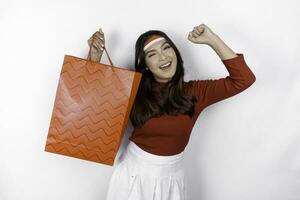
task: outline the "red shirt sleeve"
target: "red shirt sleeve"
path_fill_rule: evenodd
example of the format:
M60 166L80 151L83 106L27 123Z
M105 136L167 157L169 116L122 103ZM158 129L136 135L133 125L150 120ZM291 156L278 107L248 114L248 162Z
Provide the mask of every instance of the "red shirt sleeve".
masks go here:
M256 78L253 73L247 65L245 61L242 53L237 53L238 56L236 57L224 60L221 60L225 66L230 75L224 78L203 80L192 80L188 81L193 95L197 98L199 102L204 108L210 105L227 98L239 93L243 91L249 87L255 82Z

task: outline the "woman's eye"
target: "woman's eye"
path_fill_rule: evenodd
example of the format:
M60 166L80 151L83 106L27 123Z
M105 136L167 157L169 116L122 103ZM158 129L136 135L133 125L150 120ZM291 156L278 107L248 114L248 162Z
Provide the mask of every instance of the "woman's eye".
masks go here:
M156 54L152 54L147 57L151 57Z
M167 49L171 47L169 45L164 48L165 49Z

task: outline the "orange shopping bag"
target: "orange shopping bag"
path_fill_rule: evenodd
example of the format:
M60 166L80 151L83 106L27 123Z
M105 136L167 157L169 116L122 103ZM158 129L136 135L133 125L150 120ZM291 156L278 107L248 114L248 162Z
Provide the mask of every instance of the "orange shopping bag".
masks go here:
M110 65L99 63L69 55L65 55L60 75L46 143L45 147L45 151L86 160L113 166L114 161L117 153L128 122L131 109L142 77L142 73L114 66L105 47L104 49L109 59ZM88 57L90 56L90 51Z

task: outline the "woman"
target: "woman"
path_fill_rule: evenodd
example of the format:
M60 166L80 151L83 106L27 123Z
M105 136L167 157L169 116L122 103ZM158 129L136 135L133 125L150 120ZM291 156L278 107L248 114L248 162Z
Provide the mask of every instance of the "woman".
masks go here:
M187 82L183 81L184 72L183 61L177 48L168 36L163 31L153 30L144 33L137 39L135 50L135 69L143 74L136 98L131 113L130 118L134 128L133 132L129 139L129 144L121 155L110 180L107 196L107 200L186 200L188 195L183 168L183 156L185 147L188 143L191 131L201 111L210 105L239 93L246 89L254 83L256 78L245 62L243 54L239 53L235 54L208 26L202 24L195 27L188 35L187 39L193 43L209 45L216 52L228 71L230 75L223 78L212 80L191 80ZM102 31L96 33L88 40L91 48L91 59L97 62L100 61L104 46L104 35Z

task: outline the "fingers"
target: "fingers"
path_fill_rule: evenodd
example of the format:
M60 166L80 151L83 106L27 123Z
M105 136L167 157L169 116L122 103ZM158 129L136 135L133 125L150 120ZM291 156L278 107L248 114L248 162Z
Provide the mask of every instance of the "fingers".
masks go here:
M189 39L192 41L194 39L198 37L203 33L205 29L205 25L203 24L198 25L200 26L195 26L191 32L189 33L188 38Z
M98 50L103 50L103 48L99 42L100 41L96 41L96 39L93 43L93 44L97 49Z
M192 30L191 35L195 38L199 36L199 35L193 31Z
M94 35L96 36L92 36L94 37L96 42L100 44L100 46L104 47L104 38L98 37L100 36Z
M192 33L191 31L188 35L188 40L192 41L192 43L195 39L195 38Z
M189 32L189 36L188 37L192 39L193 38L195 37L193 36L192 32Z
M103 51L103 49L104 49L102 45L103 45L103 44L93 37L94 38L90 38L88 41L90 48L94 48L98 51L101 51L99 50Z
M99 31L97 31L92 35L95 35L102 39L104 39L104 34L101 28L100 27Z
M199 25L194 27L192 31L190 33L189 31L188 39L193 42L199 44L208 44L210 39L211 31L205 24L201 24Z
M101 40L104 41L104 34L102 34L98 31L92 35L95 37L96 37Z
M99 51L103 51L105 45L103 44L105 43L104 34L101 28L100 27L99 31L97 31L89 38L88 42L89 46L96 48Z
M194 27L194 29L199 35L200 33L200 35L204 32L205 28L200 26L196 26L198 27Z
M201 33L197 28L198 27L194 27L193 32L197 34L198 35L202 34Z
M205 28L204 29L203 25L198 25L200 26L196 26L194 27L192 32L193 32L198 36L199 36L204 32Z

